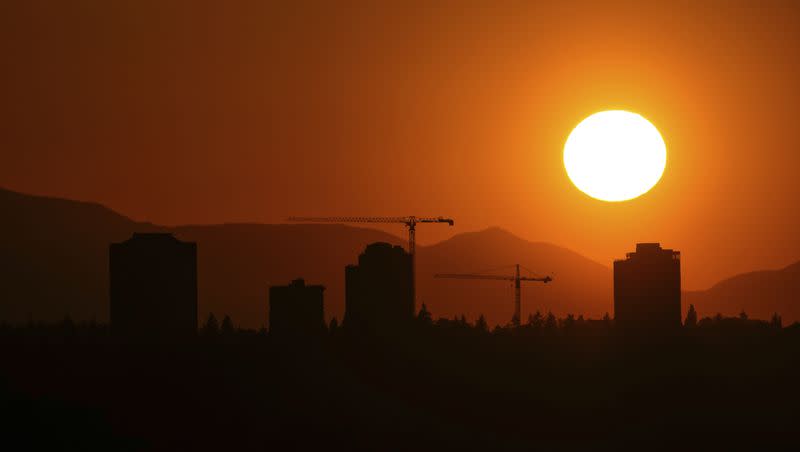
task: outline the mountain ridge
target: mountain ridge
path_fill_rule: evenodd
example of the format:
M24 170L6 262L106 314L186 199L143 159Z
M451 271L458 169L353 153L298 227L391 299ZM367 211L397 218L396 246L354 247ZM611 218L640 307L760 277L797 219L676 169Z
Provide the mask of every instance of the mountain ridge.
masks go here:
M769 319L775 312L781 315L785 321L792 322L800 320L800 274L800 261L778 269L759 270L738 274L721 280L708 289L697 291L687 291L683 293L683 307L685 312L692 303L696 308L700 316L712 316L718 313L733 315L743 311L753 318Z
M357 262L358 256L368 243L379 241L406 246L404 238L375 229L339 224L278 224L238 223L168 226L136 221L102 204L24 194L2 188L0 192L0 207L4 220L0 225L0 248L5 258L0 266L0 297L7 301L0 309L0 320L16 322L30 320L58 321L68 314L76 320L108 319L108 244L125 240L134 232L172 232L180 239L198 242L199 309L201 320L210 312L220 315L230 314L236 322L245 326L256 327L266 323L268 285L284 284L297 277L326 286L326 315L342 318L344 293L344 266ZM445 241L418 247L418 305L425 301L436 316L467 315L474 318L481 314L498 323L505 323L510 316L511 305L506 298L507 286L486 287L448 284L432 279L435 272L481 268L485 262L522 263L543 272L551 270L537 265L550 259L579 267L591 268L597 275L596 280L608 280L607 270L572 251L544 242L527 241L497 227L454 235ZM578 293L564 285L548 292L567 301L545 298L540 308L561 312L563 306L579 306ZM598 310L610 310L609 300L592 299L591 306L605 305ZM518 260L518 250L541 255ZM535 292L524 290L524 303L532 305L525 294ZM599 291L609 293L607 283ZM483 300L474 299L475 294L482 294Z
M342 317L344 302L344 267L357 261L366 244L379 241L405 246L406 238L375 229L341 224L268 224L252 222L165 226L134 220L100 203L26 194L0 188L0 254L0 299L7 300L0 307L0 321L57 320L68 314L77 320L108 319L108 244L128 239L133 232L170 232L180 239L198 242L199 308L201 319L211 312L231 315L237 323L251 328L266 324L268 285L285 284L298 277L326 286L326 317ZM486 268L520 264L540 274L554 276L552 284L523 284L523 318L535 310L598 317L612 312L612 269L567 248L547 242L525 240L495 225L481 230L462 232L439 242L417 247L417 308L424 302L435 316L465 315L473 319L483 314L493 323L505 323L511 318L513 289L510 284L482 281L445 280L433 278L436 273L472 273ZM701 315L712 315L718 311L732 316L742 309L754 316L769 316L772 309L783 314L786 321L800 318L800 312L790 298L800 292L788 275L800 272L800 261L779 270L764 270L745 273L722 280L706 291L684 291L684 309L694 303ZM755 293L742 289L739 285L762 287ZM727 292L748 293L749 300ZM782 287L788 289L780 293L768 288Z

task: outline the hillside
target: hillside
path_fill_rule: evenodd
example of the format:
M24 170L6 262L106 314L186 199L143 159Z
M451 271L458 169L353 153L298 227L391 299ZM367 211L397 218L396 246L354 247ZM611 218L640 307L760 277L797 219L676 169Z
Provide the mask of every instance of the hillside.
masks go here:
M267 289L270 284L283 284L298 276L326 286L326 315L341 317L344 305L344 266L355 261L366 244L377 241L405 244L405 239L376 230L339 225L278 225L238 224L168 227L136 222L98 204L26 195L0 189L0 210L3 219L0 225L0 321L23 322L29 320L56 321L68 314L77 320L95 319L105 321L108 315L108 243L127 239L134 231L168 231L182 239L198 242L199 308L201 319L211 312L231 315L238 324L254 327L265 324L267 309ZM608 269L573 252L547 243L525 241L500 229L461 234L433 246L418 246L418 300L426 303L435 316L464 314L473 319L483 312L491 322L505 323L510 319L513 307L513 289L511 283L433 279L433 274L439 272L471 272L517 263L556 278L551 284L529 283L523 287L523 317L533 309L552 310L559 315L569 312L598 316L611 309L611 277Z
M106 321L108 314L108 243L127 239L134 231L165 231L198 243L199 300L201 320L210 312L231 315L238 324L255 327L266 323L267 287L301 277L326 286L326 315L341 317L344 309L344 266L355 262L366 244L379 241L405 245L405 239L377 230L339 225L274 225L252 224L194 225L170 228L134 221L98 204L26 195L0 189L0 321L21 322L32 320L56 321L68 314L76 319ZM478 273L493 269L492 274L512 274L515 263L555 278L550 284L523 282L522 297L523 320L535 310L599 317L612 310L611 270L569 250L548 243L525 241L497 227L481 231L464 233L430 246L418 246L418 301L426 304L436 317L465 314L471 320L484 313L491 323L507 323L513 312L513 289L512 282L436 279L434 273ZM744 309L751 317L767 319L776 311L788 322L800 319L800 262L782 269L745 273L722 281L706 291L684 292L683 305L694 304L701 316L716 314L735 315Z
M741 274L724 280L705 291L684 292L684 311L690 303L695 305L699 315L704 316L712 316L718 312L727 315L735 315L743 311L753 318L768 319L776 312L781 315L785 323L792 322L800 320L800 261L782 269L758 271Z
M541 275L550 275L555 279L547 284L536 282L522 282L522 319L526 321L528 314L541 310L544 314L549 310L560 316L572 313L597 318L612 310L612 277L610 269L567 249L543 242L529 242L499 228L491 228L483 231L460 234L450 239L418 250L418 276L419 300L429 305L434 314L452 315L464 313L472 320L482 313L486 314L491 323L506 323L513 316L513 282L451 279L434 279L434 273L480 273L492 269L489 274L512 275L515 270L510 266L517 263Z
M57 321L68 314L77 319L87 319L95 316L99 321L108 317L108 303L107 264L109 243L126 239L134 231L147 231L158 229L153 225L134 222L98 204L71 201L60 199L25 195L0 189L0 320L15 322L31 320Z

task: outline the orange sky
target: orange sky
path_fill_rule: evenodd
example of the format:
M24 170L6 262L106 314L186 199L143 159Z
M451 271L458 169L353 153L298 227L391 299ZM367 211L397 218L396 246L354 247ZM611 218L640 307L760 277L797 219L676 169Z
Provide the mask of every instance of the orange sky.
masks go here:
M741 5L670 1L655 7L646 2L555 2L556 6L453 4L377 6L372 2L344 7L337 2L288 2L296 6L276 7L273 2L61 1L6 1L0 8L0 186L25 192L99 201L134 218L168 224L248 221L277 222L289 215L452 215L457 227L421 227L418 241L427 244L455 233L499 225L522 237L564 245L608 265L641 241L657 241L683 252L685 288L705 288L725 276L754 269L779 267L800 259L800 220L796 200L799 194L800 12L793 2ZM588 114L613 107L642 113L659 128L668 146L667 170L653 191L631 202L611 204L591 199L570 185L562 165L562 146L571 129Z

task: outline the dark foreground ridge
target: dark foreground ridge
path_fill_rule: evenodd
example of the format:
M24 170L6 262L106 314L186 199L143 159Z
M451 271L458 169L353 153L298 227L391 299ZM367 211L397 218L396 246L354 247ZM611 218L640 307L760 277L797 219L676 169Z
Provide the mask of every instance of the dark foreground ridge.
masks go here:
M797 429L800 325L781 328L777 318L771 323L744 318L706 318L659 339L615 334L612 321L533 315L524 326L489 330L482 319L472 324L462 319L433 321L424 308L407 334L401 337L355 337L336 325L312 340L282 340L261 331L235 329L229 319L208 321L195 339L182 343L125 343L115 340L104 325L86 324L34 325L0 328L0 402L4 441L19 441L33 448L127 450L529 450L540 446L547 450L648 445L647 449L707 444L717 447L755 443L761 447L795 437Z

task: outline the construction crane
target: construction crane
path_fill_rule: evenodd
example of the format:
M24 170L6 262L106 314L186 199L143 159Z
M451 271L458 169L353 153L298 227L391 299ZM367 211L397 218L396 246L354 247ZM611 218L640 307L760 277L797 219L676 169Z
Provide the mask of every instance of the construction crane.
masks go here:
M467 274L436 274L435 278L466 279L491 280L496 280L513 281L515 289L515 304L514 315L512 319L512 325L519 326L521 317L521 281L533 281L547 283L553 280L550 276L540 277L530 277L520 276L520 265L516 264L516 270L515 275L511 276L497 275Z
M412 264L412 293L415 301L415 232L417 223L445 223L450 226L454 226L454 219L442 217L418 217L414 216L392 217L358 217L289 217L286 221L297 222L334 223L401 223L406 225L409 234L408 251L411 256Z

